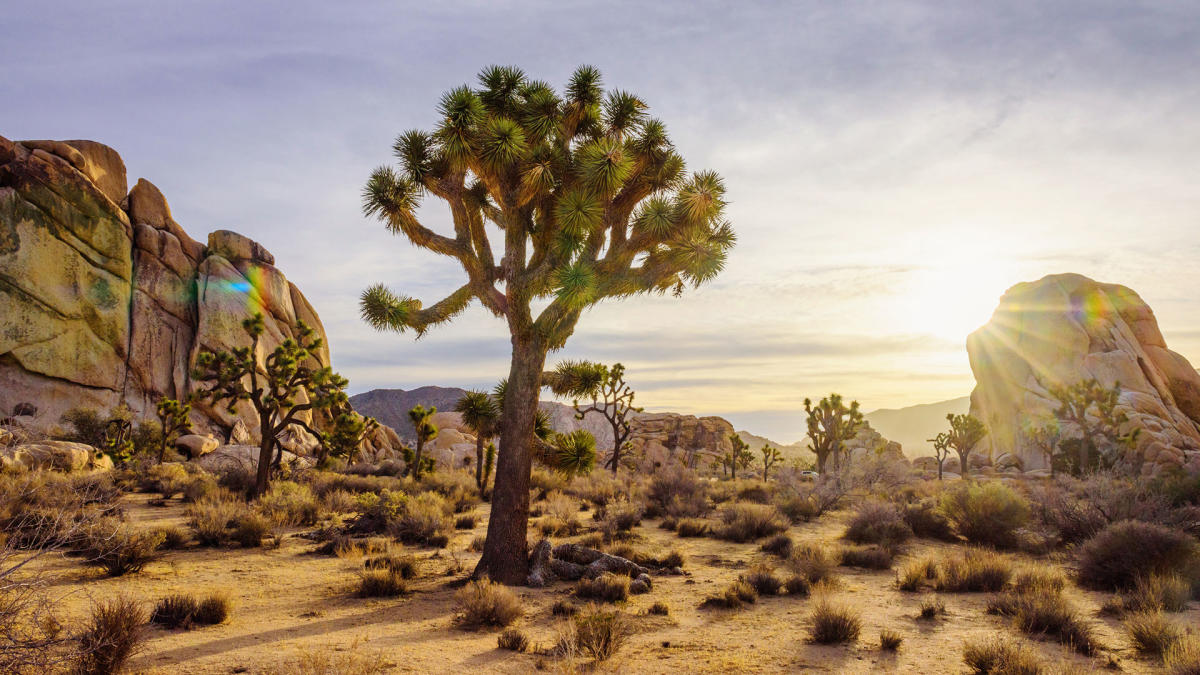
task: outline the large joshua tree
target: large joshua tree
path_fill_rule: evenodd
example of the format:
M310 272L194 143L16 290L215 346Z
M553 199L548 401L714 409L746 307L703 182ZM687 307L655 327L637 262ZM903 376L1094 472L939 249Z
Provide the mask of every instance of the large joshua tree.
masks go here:
M1112 467L1123 457L1123 450L1134 448L1140 431L1136 427L1123 434L1122 430L1130 420L1126 413L1118 408L1121 389L1119 381L1111 388L1103 386L1096 378L1081 381L1069 386L1051 386L1048 391L1060 406L1052 412L1061 423L1073 426L1079 437L1070 439L1076 447L1077 458L1063 458L1065 462L1075 475L1082 475L1098 467Z
M817 471L823 475L827 460L832 454L834 461L834 471L840 467L840 459L845 441L853 437L865 422L857 401L851 401L850 406L845 406L841 394L832 393L815 405L807 397L804 401L808 434L811 444L809 449L817 455Z
M605 466L615 474L620 466L621 456L631 434L631 414L644 411L633 404L635 393L624 380L624 366L618 362L612 366L586 361L564 361L551 373L547 374L545 382L556 395L572 397L577 419L581 420L590 413L598 413L609 423L613 436L613 447ZM591 403L582 408L578 398L591 399Z
M467 281L430 307L376 284L361 295L361 315L376 329L421 333L450 320L476 301L507 324L512 344L511 365L503 407L496 481L486 543L475 574L510 584L524 583L528 568L525 550L534 417L546 354L565 345L584 309L604 299L683 290L715 278L736 238L724 215L724 181L714 172L687 173L661 122L647 116L647 105L636 95L618 90L604 94L598 70L587 65L576 70L562 95L514 67L492 66L479 73L479 87L460 86L442 95L435 129L404 131L392 146L401 166L376 168L364 188L364 211L417 246L458 261ZM436 232L418 220L417 208L427 194L447 202L454 228L451 235ZM499 260L491 238L499 233Z

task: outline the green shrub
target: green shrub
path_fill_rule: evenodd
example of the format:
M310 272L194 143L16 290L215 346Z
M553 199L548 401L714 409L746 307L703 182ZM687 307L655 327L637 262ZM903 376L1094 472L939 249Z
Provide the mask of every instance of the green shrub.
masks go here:
M1028 522L1030 511L1026 500L1010 488L1000 482L963 483L945 491L939 506L956 533L970 542L1002 548L1013 548L1019 544L1018 530Z
M848 606L833 601L826 597L820 597L814 602L810 618L810 640L819 644L831 644L853 642L858 639L862 625L860 614Z
M1120 589L1132 587L1138 578L1152 574L1167 574L1185 571L1195 557L1195 541L1183 532L1152 523L1137 521L1122 521L1108 526L1080 547L1078 555L1078 573L1080 582L1090 587L1102 589Z
M877 544L888 547L894 547L905 542L913 536L913 532L895 505L887 502L869 501L859 505L851 519L843 536L846 539L859 544Z

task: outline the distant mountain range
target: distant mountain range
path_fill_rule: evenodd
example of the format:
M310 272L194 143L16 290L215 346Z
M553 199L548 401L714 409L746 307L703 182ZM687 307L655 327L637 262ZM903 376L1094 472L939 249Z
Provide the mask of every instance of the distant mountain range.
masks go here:
M895 409L882 409L866 413L864 417L883 437L899 442L909 457L932 454L927 440L946 428L946 414L951 413L966 413L969 407L969 396L956 399ZM450 412L466 390L453 387L425 386L415 389L377 389L352 396L350 400L355 410L393 428L404 440L411 441L412 431L407 415L408 410L417 405L434 406L441 412ZM556 428L589 428L602 446L608 445L611 432L598 415L591 415L582 423L574 419L574 413L570 406L552 401L542 401L541 406L549 412ZM806 440L784 445L745 430L736 432L755 451L765 444L778 449L786 457L804 457L808 453Z

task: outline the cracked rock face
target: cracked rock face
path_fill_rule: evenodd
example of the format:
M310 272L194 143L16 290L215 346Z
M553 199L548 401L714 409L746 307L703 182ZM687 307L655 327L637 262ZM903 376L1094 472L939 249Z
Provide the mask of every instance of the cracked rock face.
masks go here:
M124 402L140 417L153 418L155 403L162 397L181 399L195 387L189 372L200 349L228 349L249 344L240 321L261 311L267 323L261 346L265 354L296 332L300 320L325 337L319 317L300 291L274 265L274 257L258 243L231 231L212 232L206 246L192 239L173 218L165 198L154 185L142 178L128 190L124 163L112 148L90 141L11 141L0 136L0 412L6 414L20 403L33 403L39 412L29 425L47 429L57 424L62 413L77 406L107 411ZM197 430L223 437L239 417L254 436L259 428L253 411L247 408L234 417L223 409L199 408L192 414ZM314 359L322 366L330 364L327 346Z
M1131 425L1141 429L1134 458L1147 476L1180 466L1190 471L1200 470L1200 375L1184 357L1168 349L1151 308L1131 289L1118 285L1100 283L1076 274L1062 274L1015 286L1006 292L990 321L968 337L967 349L977 384L971 398L971 413L986 423L990 432L984 444L994 457L1011 452L1028 468L1044 468L1046 458L1026 440L1021 430L1028 421L1049 418L1057 405L1047 390L1093 377L1106 387L1121 385L1119 409L1127 413Z

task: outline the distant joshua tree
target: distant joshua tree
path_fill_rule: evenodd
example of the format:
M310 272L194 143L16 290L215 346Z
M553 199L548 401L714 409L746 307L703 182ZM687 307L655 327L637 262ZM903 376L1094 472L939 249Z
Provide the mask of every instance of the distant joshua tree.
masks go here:
M482 490L485 484L484 467L485 446L499 431L500 408L495 399L487 392L472 390L467 392L456 402L454 410L461 414L463 423L476 434L476 453L475 470L477 487Z
M302 321L298 324L296 338L286 338L260 365L256 357L259 341L265 330L262 313L241 322L250 340L250 346L217 352L203 350L197 357L193 379L210 384L195 393L196 400L209 400L214 404L225 402L230 413L235 413L238 402L247 401L253 406L259 417L261 442L256 480L252 496L262 495L268 487L273 456L277 448L277 436L294 424L320 438L321 434L302 420L302 414L348 405L348 398L344 390L349 382L327 367L313 368L307 364L323 342Z
M643 412L643 408L632 405L635 394L623 379L625 367L618 362L612 366L586 361L566 361L559 364L554 372L545 374L543 380L557 396L572 396L577 419L582 420L589 413L597 412L608 421L613 433L613 447L605 466L615 474L620 464L622 451L626 448L631 431L631 413ZM578 398L590 398L592 402L585 408L581 408Z
M731 479L736 480L738 468L746 469L753 460L753 455L749 451L750 446L735 432L729 434L728 438L731 443L731 450L721 458L722 465L726 473Z
M771 468L782 460L782 455L778 449L773 447L768 444L764 444L760 450L762 455L763 477L764 482L768 480L769 476L769 472Z
M1046 460L1051 476L1055 476L1057 460L1062 434L1062 428L1057 418L1050 418L1037 422L1030 420L1024 425L1021 432L1028 443L1040 451Z
M969 468L969 457L975 447L987 434L987 429L983 422L969 414L956 414L950 413L945 417L952 427L949 431L940 433L935 439L929 439L933 442L939 463L939 480L942 475L942 463L950 450L954 450L959 457L961 474L964 479L968 476Z
M546 355L566 344L584 310L605 299L671 291L677 294L717 277L736 238L726 217L723 179L711 172L687 173L661 122L648 117L645 101L619 89L604 94L597 69L586 65L576 70L562 95L512 66L491 66L480 72L478 89L462 85L442 95L435 130L402 132L392 148L401 166L376 168L363 188L363 210L417 246L458 261L465 274L465 283L439 302L427 305L377 284L361 294L360 311L367 323L380 330L424 332L461 314L474 300L506 323L511 338L512 354L487 539L474 575L507 584L524 584L528 574L526 547L534 423ZM439 234L419 221L419 205L427 195L446 201L452 218L453 235ZM498 230L502 242L498 259L489 236Z
M156 413L159 419L160 427L159 450L157 459L159 464L163 462L167 448L175 442L179 436L190 431L192 427L189 417L191 410L191 404L168 398L161 398L156 405Z
M835 473L840 467L840 459L845 441L853 437L865 422L857 401L851 401L849 406L844 405L842 395L833 393L814 406L811 399L805 398L804 403L807 420L808 435L811 443L810 450L816 454L818 473L824 474L827 460L832 454Z
M1063 457L1065 467L1076 475L1081 475L1098 467L1110 468L1122 458L1122 450L1135 447L1140 430L1136 429L1123 434L1120 429L1129 422L1126 412L1117 410L1121 388L1119 381L1111 388L1104 387L1095 379L1088 379L1066 387L1051 386L1047 389L1060 405L1053 413L1061 423L1073 425L1078 432L1078 437L1059 441L1060 448L1065 450L1071 445L1075 446L1075 457Z
M320 443L316 457L318 466L324 466L329 457L352 458L370 434L379 428L379 423L372 417L365 417L354 412L348 402L344 405L334 406L328 412L333 421L332 429L317 436Z
M432 416L438 411L434 405L426 408L419 403L408 412L409 417L413 427L416 438L416 446L413 461L408 464L406 473L418 481L426 468L423 452L426 443L435 439L438 434L438 429L431 420Z

